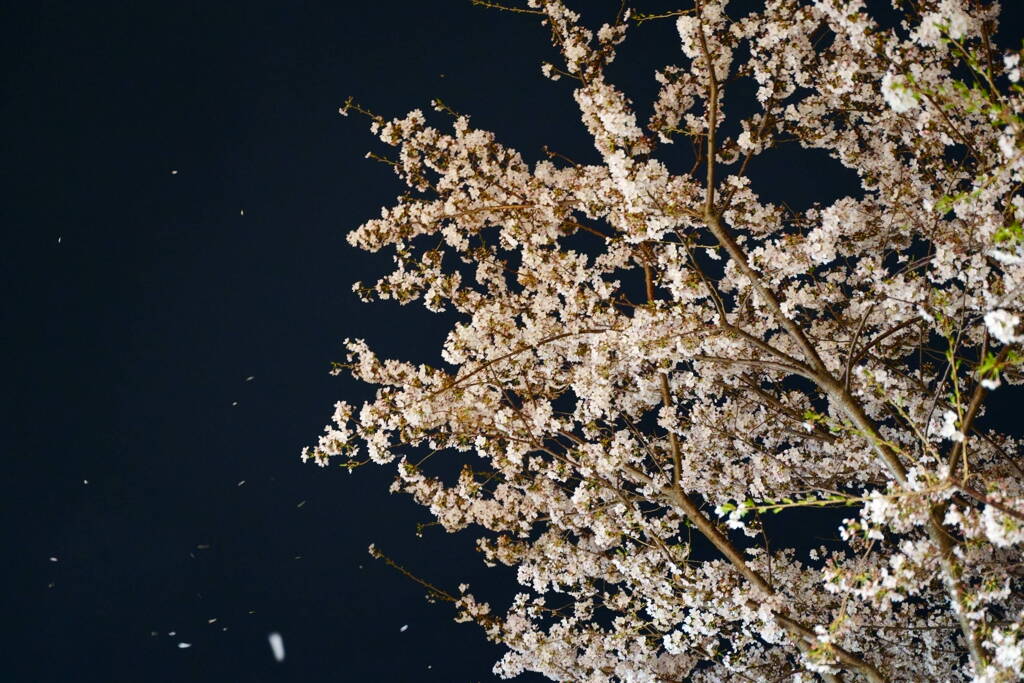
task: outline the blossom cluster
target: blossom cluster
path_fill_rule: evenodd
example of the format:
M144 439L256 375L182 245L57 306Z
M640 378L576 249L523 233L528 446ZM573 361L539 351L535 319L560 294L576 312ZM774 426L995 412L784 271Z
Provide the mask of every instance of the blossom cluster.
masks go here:
M371 115L373 131L395 151L391 164L406 188L393 205L349 234L352 246L394 253L393 272L355 289L363 298L415 302L451 316L440 368L379 358L363 340L347 340L345 370L377 390L361 407L338 402L332 423L302 458L350 467L366 460L397 468L392 490L409 493L446 531L475 530L485 562L515 567L522 591L503 615L461 588L455 610L509 649L494 671L505 678L532 669L555 680L635 682L753 680L1018 680L1024 673L1024 582L1019 568L1024 541L1024 472L1020 467L1021 439L980 422L987 404L1021 384L1024 335L1024 110L1018 54L994 46L999 5L981 0L917 0L896 26L880 23L863 0L767 0L745 14L724 0L698 0L675 18L680 57L654 74L660 90L646 128L604 71L632 29L629 14L593 32L560 0L530 0L524 11L540 12L565 62L543 73L573 81L582 122L594 140L598 163L574 163L558 156L532 164L460 115L443 131L421 110L390 121ZM859 191L800 211L761 199L750 171L782 143L822 151L858 177ZM851 510L833 542L809 552L769 540L768 513L799 520L839 504ZM725 112L724 93L738 77L756 84L749 112ZM700 151L690 172L672 172L673 140L690 139Z

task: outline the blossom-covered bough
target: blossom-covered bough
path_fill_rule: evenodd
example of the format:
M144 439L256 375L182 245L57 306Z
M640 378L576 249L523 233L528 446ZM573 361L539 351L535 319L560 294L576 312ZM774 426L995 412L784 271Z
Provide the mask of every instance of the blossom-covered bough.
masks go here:
M456 317L443 347L444 369L378 358L362 341L348 341L347 372L378 387L375 399L358 408L340 401L332 425L303 456L322 464L398 463L394 489L409 492L450 532L473 526L486 561L514 566L524 590L502 616L461 587L457 595L427 586L509 649L494 670L506 678L531 669L558 681L1018 680L1024 670L1024 497L1020 439L984 425L985 405L1020 385L1024 326L1024 110L1018 54L994 45L1000 7L980 0L894 0L904 19L881 24L862 0L767 0L748 15L711 0L660 17L677 23L682 54L656 74L661 90L645 128L604 72L631 25L650 16L623 16L593 33L559 0L532 0L515 11L539 14L565 61L543 67L548 78L573 80L575 99L603 162L586 166L556 154L534 166L458 114L449 133L430 126L420 110L390 122L368 112L375 134L398 151L390 162L409 188L397 203L349 234L355 247L394 251L395 270L372 286L356 285L363 297L422 303ZM860 192L799 212L761 200L748 176L763 155L784 140L828 153L860 178ZM837 505L850 509L836 543L807 551L771 544L761 515L799 507L806 516ZM744 117L725 111L725 92L741 78L756 81L756 101ZM432 472L423 454L460 461L457 482ZM686 139L697 149L690 171L669 171L687 151Z

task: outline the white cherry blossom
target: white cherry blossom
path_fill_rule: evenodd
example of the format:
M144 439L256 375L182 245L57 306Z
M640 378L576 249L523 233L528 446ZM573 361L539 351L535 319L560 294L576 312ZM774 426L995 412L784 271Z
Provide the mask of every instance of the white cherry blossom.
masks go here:
M389 120L348 102L341 111L367 114L372 132L393 151L387 160L404 186L395 201L349 234L350 245L391 255L394 265L375 282L355 284L360 298L421 304L449 320L438 367L380 358L365 341L350 338L337 368L375 388L362 405L339 401L330 424L302 459L354 469L369 463L396 468L391 491L408 493L446 532L472 530L485 564L513 566L520 591L507 610L494 609L460 584L457 594L435 586L428 591L508 649L494 670L502 678L533 670L557 681L895 680L1017 681L1024 673L1024 584L1019 569L1024 537L1024 486L1019 463L1021 440L984 420L986 404L1024 382L1024 230L1024 110L1018 52L1001 53L993 38L999 6L978 0L917 0L897 26L863 0L771 0L744 4L702 0L660 18L675 23L680 57L651 76L659 89L647 123L605 72L620 46L653 19L639 15L593 30L560 0L531 0L519 8L539 13L563 61L542 66L543 74L570 88L595 149L594 164L570 162L556 152L534 163L440 104ZM860 188L802 210L764 199L755 169L783 142L823 152L858 178ZM807 552L772 534L775 518L795 525L838 505L845 509L836 540ZM726 91L740 78L753 79L751 101L726 110ZM692 144L698 151L690 171L673 170Z

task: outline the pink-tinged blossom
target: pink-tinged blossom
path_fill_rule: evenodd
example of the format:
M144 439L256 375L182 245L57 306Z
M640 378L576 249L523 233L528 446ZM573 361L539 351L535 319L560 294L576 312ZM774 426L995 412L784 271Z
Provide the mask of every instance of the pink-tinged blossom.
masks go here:
M920 0L901 26L887 28L865 0L766 0L750 10L711 0L673 18L680 58L653 74L658 92L647 122L604 70L630 32L626 20L591 30L561 0L531 0L562 57L541 69L552 80L563 74L597 153L592 163L571 163L556 152L534 164L462 115L417 110L391 120L371 115L370 128L391 151L392 168L404 186L392 204L348 234L351 246L392 257L387 273L353 288L362 299L414 303L451 316L436 366L382 358L363 340L348 340L338 369L375 388L362 404L336 403L330 424L302 457L322 465L395 467L391 491L408 493L447 532L472 529L485 564L511 566L522 591L507 610L495 611L463 585L443 598L508 650L494 669L502 677L534 670L556 681L735 680L791 670L796 681L839 672L843 679L1016 681L1024 672L1021 633L1024 588L1014 559L1024 540L1024 483L1016 466L1022 441L979 422L990 389L1021 384L1021 294L1024 290L1024 160L1019 55L1008 52L996 74L979 73L974 89L958 88L964 70L999 57L990 32L996 7L963 0ZM823 152L860 179L858 191L799 211L785 197L770 203L756 179L762 155L783 142ZM806 514L839 503L848 510L835 542L801 555L770 540L767 514ZM745 77L755 88L744 116L728 110L726 91ZM692 171L678 170L691 142L703 151Z

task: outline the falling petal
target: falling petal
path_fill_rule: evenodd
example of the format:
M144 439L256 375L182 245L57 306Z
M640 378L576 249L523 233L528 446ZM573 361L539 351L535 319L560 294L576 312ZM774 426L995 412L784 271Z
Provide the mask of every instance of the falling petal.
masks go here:
M274 656L275 660L279 662L283 661L285 657L285 651L282 636L277 632L273 632L268 635L268 640Z

